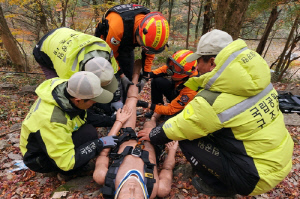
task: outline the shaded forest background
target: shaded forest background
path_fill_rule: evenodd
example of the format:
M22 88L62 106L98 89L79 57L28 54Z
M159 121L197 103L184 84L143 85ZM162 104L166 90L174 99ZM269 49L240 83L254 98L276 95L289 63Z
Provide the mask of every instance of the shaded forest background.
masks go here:
M300 53L297 53L300 49L298 42L300 38L299 28L300 2L297 0L148 0L128 1L122 0L118 1L100 0L0 0L0 62L1 66L6 66L8 71L34 73L32 66L36 64L32 55L33 46L37 43L42 36L52 29L60 27L69 27L78 31L90 34L94 33L95 27L107 9L117 4L132 3L136 3L148 7L152 11L159 11L163 13L170 25L169 49L157 56L154 65L159 64L165 61L166 57L183 48L195 50L200 36L211 30L216 28L228 32L235 39L241 38L251 43L250 48L256 51L264 57L268 57L267 60L273 72L273 82L290 79L298 69ZM295 67L297 68L291 72L289 69ZM276 53L272 52L275 47Z

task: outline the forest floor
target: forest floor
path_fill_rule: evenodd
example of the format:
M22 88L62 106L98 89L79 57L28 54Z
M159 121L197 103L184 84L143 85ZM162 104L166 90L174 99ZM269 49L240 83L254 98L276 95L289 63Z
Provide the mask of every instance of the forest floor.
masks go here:
M48 176L34 172L20 166L14 165L22 160L19 144L21 122L29 111L29 109L37 97L34 93L34 88L45 79L42 74L30 74L26 75L22 74L8 73L0 72L0 84L1 86L0 99L0 198L101 198L100 186L95 183L92 178L92 173L83 177L78 177L66 182L62 179L57 178L57 176ZM283 181L270 191L261 195L250 197L245 197L237 195L236 198L300 198L299 192L300 188L300 147L299 143L300 137L300 116L296 114L284 114L287 119L286 126L294 141L293 167L289 175ZM190 169L190 165L178 149L176 156L176 167L171 192L169 196L164 198L194 199L199 198L217 198L206 196L197 192L195 188L191 185L191 174L186 174ZM299 95L300 86L299 81L291 83L274 83L275 90L288 90ZM149 82L140 94L139 98L150 102L150 94ZM137 130L141 129L145 119L141 116L137 118ZM37 68L33 71L40 73L42 72ZM7 68L0 68L1 72L7 70ZM142 108L141 111L146 111Z

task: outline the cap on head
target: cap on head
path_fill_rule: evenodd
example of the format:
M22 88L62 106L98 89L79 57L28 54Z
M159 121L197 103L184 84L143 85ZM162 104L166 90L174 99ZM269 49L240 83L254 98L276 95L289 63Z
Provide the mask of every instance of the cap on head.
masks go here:
M72 75L70 79L68 81L67 92L72 96L76 98L83 99L89 99L99 103L109 103L113 98L113 93L110 92L106 90L101 87L101 81L94 73L87 71L81 71Z
M106 59L102 57L97 57L90 59L85 65L85 71L88 71L94 73L101 81L101 87L113 93L117 90L118 86L118 82L114 74L114 70L110 62Z
M201 36L200 40L198 44L196 53L195 53L187 58L187 61L190 62L196 60L202 56L205 55L216 55L224 48L233 41L232 37L227 33L223 31L216 29L213 30Z
M140 24L138 30L138 36L139 36L143 46L147 48L149 54L156 54L161 52L165 49L165 45L167 44L169 36L169 26L167 21L163 15L159 12L151 12L146 15Z

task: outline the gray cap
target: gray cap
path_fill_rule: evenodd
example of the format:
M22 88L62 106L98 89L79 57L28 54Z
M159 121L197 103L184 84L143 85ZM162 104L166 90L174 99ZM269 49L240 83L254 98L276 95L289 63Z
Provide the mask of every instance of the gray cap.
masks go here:
M96 75L101 79L101 87L113 93L117 90L118 86L118 82L114 74L114 70L110 62L104 58L102 57L96 57L94 58L89 60L85 65L85 71L88 71L92 72Z
M81 99L89 99L99 103L110 103L113 98L113 93L102 88L101 85L101 81L94 73L86 71L81 71L72 75L70 79L68 81L67 92L72 96Z
M188 57L186 59L187 62L191 62L198 59L199 58L204 55L216 55L224 48L233 41L232 37L227 33L223 31L216 29L215 29L210 32L207 33L202 36L201 37L199 43L198 41L197 51Z

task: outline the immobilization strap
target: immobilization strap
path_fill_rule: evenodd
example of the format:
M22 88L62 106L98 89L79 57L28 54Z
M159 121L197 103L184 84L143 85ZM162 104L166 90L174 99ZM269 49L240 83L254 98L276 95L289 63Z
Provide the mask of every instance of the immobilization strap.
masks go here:
M118 172L118 170L124 159L126 155L132 155L137 156L137 153L133 154L134 148L131 146L126 146L123 152L120 154L115 153L110 155L114 160L107 172L107 174L105 180L105 184L103 188L102 187L102 192L105 199L113 199L115 194L115 179ZM153 172L155 164L152 164L149 160L149 152L142 149L139 157L143 160L144 164L144 181L146 185L149 196L151 196L151 194L153 190L154 184L157 181L154 179L154 175Z

